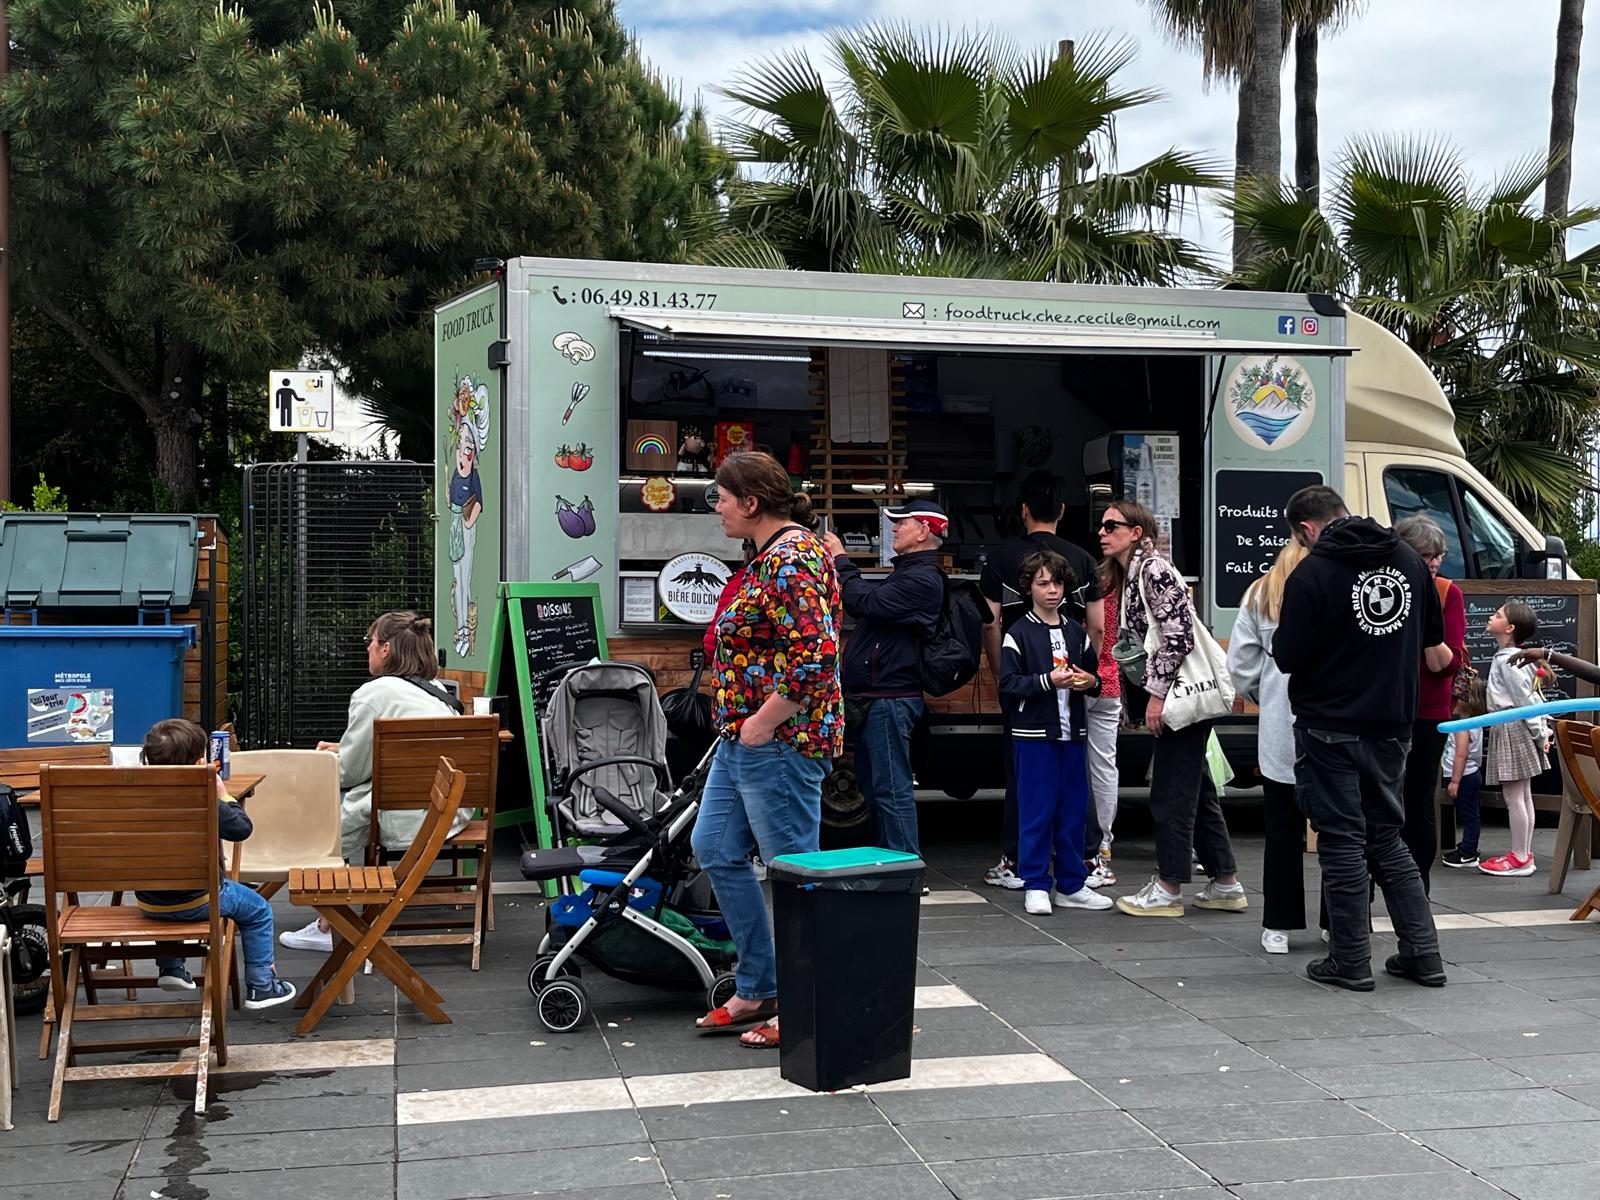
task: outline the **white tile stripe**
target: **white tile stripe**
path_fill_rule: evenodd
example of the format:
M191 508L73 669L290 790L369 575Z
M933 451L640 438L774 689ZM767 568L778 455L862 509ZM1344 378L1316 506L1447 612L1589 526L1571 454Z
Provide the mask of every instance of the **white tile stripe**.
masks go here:
M960 905L971 904L987 904L985 897L969 890L944 890L942 891L932 891L922 897L921 903L926 906Z
M1474 913L1435 913L1435 924L1439 929L1456 930L1497 928L1516 928L1567 924L1572 908L1546 908L1542 909ZM1373 927L1376 932L1393 932L1392 924L1387 917L1374 916Z
M978 1002L960 988L954 985L916 986L914 1005L916 1009L935 1009L978 1006Z
M397 1124L408 1125L580 1112L805 1097L813 1094L782 1079L776 1067L553 1083L509 1085L400 1094L397 1098ZM1021 1054L956 1057L913 1062L911 1078L852 1090L874 1093L1072 1081L1077 1077L1044 1054Z
M969 890L952 890L934 890L922 898L922 904L935 906L952 905L986 904L988 900L984 896ZM492 887L496 895L540 895L544 884L537 881L519 880L496 881Z

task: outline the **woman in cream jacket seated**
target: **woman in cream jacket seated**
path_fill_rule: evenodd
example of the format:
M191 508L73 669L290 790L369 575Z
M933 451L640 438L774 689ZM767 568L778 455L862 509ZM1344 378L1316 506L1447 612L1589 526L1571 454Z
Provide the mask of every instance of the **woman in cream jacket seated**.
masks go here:
M351 697L347 727L339 742L318 742L317 750L334 752L339 756L341 801L342 848L345 859L355 864L364 861L370 827L373 724L378 718L451 716L463 712L457 700L433 682L439 670L430 620L410 611L384 613L369 627L367 645L368 670L374 678L360 687ZM379 834L385 848L405 849L416 835L424 819L420 810L382 813ZM326 923L318 919L301 929L280 933L280 943L291 949L332 951L332 938ZM465 809L455 816L450 836L460 833L472 815Z

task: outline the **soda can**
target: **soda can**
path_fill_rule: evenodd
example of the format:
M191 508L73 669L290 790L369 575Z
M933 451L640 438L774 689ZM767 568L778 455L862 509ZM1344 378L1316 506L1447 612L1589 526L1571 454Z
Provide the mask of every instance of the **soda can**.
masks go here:
M226 780L230 778L231 766L230 735L224 731L214 731L210 734L208 760L215 764L220 778Z

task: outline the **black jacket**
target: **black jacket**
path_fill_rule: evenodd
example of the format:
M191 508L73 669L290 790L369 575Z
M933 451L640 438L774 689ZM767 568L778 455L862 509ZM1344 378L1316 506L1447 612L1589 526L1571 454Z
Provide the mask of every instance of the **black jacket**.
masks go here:
M1048 677L1054 665L1050 627L1030 609L1003 637L999 694L1013 738L1035 741L1083 740L1086 736L1086 696L1099 694L1101 685L1098 673L1098 651L1090 646L1086 631L1077 621L1063 617L1060 625L1071 661L1095 677L1094 688L1084 692L1069 692L1070 729L1062 730L1058 698L1062 690L1054 687Z
M980 590L985 597L1000 607L1001 631L1009 630L1031 607L1031 599L1020 591L1020 574L1023 561L1033 553L1043 550L1055 551L1066 559L1076 578L1073 588L1063 596L1062 614L1080 621L1086 620L1086 603L1102 599L1098 567L1094 559L1082 548L1052 533L1034 532L1007 541L985 567L980 578Z
M889 576L880 580L866 580L847 556L836 557L835 566L840 578L844 609L856 622L845 648L842 682L846 694L867 698L918 696L923 694L918 667L921 645L935 630L943 603L944 577L938 565L939 551L929 550L896 556Z
M134 894L138 907L148 912L168 912L183 911L206 902L206 893L189 891L157 891L139 890ZM241 842L249 838L253 831L253 823L242 807L232 799L225 801L218 799L218 824L219 838L224 841Z
M1377 737L1408 737L1418 710L1420 667L1426 649L1444 642L1443 618L1436 587L1421 558L1392 531L1366 517L1349 517L1327 524L1307 558L1294 570L1287 581L1271 655L1289 679L1289 698L1298 726Z

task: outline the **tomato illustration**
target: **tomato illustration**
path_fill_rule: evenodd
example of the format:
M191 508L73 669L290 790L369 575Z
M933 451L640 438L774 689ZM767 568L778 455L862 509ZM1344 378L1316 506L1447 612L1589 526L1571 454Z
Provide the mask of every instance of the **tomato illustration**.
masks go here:
M594 456L590 447L585 443L580 443L576 449L571 452L566 466L575 471L587 471L593 464Z
M570 468L571 464L571 452L569 447L565 445L559 445L554 456L554 460L557 466L561 468Z

